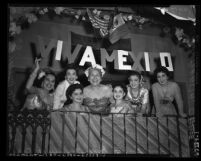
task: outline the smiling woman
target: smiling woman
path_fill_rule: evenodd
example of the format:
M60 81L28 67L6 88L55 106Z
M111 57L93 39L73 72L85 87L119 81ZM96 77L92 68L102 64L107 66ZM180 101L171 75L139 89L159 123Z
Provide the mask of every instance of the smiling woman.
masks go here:
M104 114L109 114L110 110L109 106L111 102L110 102L112 98L112 87L109 87L111 86L101 84L102 78L104 74L104 71L102 67L98 65L98 66L91 67L87 69L85 73L87 76L90 83L90 85L86 86L84 89L84 105L88 106L91 112L95 113Z
M82 105L83 101L83 86L80 84L74 84L70 85L66 92L66 94L67 100L65 104L68 104L62 108L61 111L80 111L87 112L88 110L86 106Z
M43 71L39 72L40 67L39 64L40 59L36 59L35 62L35 66L36 66L34 70L30 76L26 84L26 90L28 94L28 95L23 108L22 109L22 110L26 108L29 109L48 109L48 110L52 109L53 105L54 90L55 86L56 78L55 74L51 71L49 69L46 73ZM41 83L38 87L33 86L33 84L37 76L38 73L38 79L40 79Z
M169 80L169 73L168 69L162 66L155 70L155 75L156 77L158 82L157 82L152 85L152 89L156 111L156 115L158 116L169 115L179 115L185 117L186 115L183 110L183 100L182 98L180 89L177 83ZM174 104L173 106L173 101L175 98L178 108L178 114Z

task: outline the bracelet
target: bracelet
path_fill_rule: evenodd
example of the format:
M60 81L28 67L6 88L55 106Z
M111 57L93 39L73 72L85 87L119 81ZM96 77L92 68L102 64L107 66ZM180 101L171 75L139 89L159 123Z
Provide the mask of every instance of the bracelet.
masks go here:
M38 73L34 72L29 76L32 77L36 77L38 75L36 74Z

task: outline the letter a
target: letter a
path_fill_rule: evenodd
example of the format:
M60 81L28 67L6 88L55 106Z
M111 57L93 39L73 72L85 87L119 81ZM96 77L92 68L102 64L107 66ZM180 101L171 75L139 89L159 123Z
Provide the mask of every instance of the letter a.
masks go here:
M79 64L80 66L84 66L85 62L91 62L92 65L96 64L95 58L92 50L91 46L87 46L82 58Z

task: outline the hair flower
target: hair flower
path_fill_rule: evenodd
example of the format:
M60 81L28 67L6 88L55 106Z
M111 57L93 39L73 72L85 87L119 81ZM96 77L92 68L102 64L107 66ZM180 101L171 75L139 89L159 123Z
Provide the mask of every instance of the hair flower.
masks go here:
M89 74L89 71L92 69L97 69L101 71L102 77L105 73L105 71L101 65L97 64L93 64L93 65L85 70L85 74L88 78Z
M38 79L40 79L47 74L43 71L41 71L38 76Z

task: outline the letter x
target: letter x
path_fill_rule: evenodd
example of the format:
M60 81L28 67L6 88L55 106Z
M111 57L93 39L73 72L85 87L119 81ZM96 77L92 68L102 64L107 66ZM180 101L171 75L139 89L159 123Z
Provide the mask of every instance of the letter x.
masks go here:
M143 53L139 52L141 53L138 53L137 57L133 52L129 52L129 53L132 58L134 62L133 67L132 65L132 70L136 70L138 67L139 71L144 71L144 69L140 63L141 58L143 57Z

